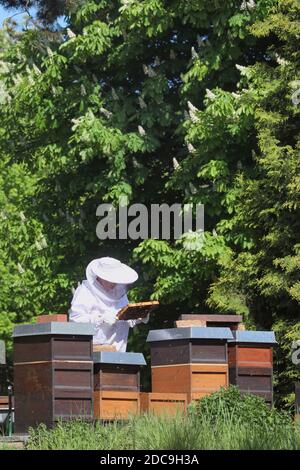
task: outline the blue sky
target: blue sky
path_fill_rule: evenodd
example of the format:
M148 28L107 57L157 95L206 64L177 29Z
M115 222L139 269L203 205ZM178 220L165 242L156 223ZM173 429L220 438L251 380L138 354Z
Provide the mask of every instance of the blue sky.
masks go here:
M11 16L17 13L22 12L22 9L6 9L1 6L0 7L0 27L2 27L3 21L10 16ZM14 18L17 22L21 21L22 17L22 14L17 14L19 15L14 16ZM31 10L32 12L32 9Z
M22 19L22 9L4 9L1 5L0 8L0 27L1 29L4 20L10 16L14 15L14 14L19 13L21 13L13 17L18 22L20 22ZM66 25L65 24L63 17L60 17L59 20L59 24L62 26ZM35 9L32 8L28 10L32 13L30 14L34 14Z

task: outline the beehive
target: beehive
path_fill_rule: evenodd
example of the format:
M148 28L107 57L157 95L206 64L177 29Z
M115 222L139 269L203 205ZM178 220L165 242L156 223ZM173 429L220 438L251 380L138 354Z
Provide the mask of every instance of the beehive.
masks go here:
M93 356L94 364L94 415L95 419L128 419L131 414L137 414L140 410L140 367L146 364L143 354L138 353L114 352L101 351L103 352L94 352Z
M126 352L114 352L102 351L102 352L93 352L94 370L94 391L101 390L129 391L140 392L140 367L146 364L143 354Z
M178 413L186 413L187 407L187 395L184 393L150 393L144 392L140 394L141 412L148 413L152 413L156 415L175 415Z
M78 417L91 419L93 415L93 373L92 350L92 336L95 330L91 324L79 323L62 323L53 322L28 325L20 325L15 327L13 335L14 341L14 385L15 407L15 432L20 433L27 432L29 426L35 426L42 422L51 428L58 419L68 419Z
M227 340L233 338L229 328L211 328L192 327L188 328L178 328L150 331L147 340L150 344L151 354L151 362L152 392L159 393L186 393L189 403L197 393L197 397L206 395L218 390L222 387L228 386Z
M98 390L94 392L94 418L104 420L120 420L127 419L131 416L136 415L140 413L140 392L108 390L102 391Z
M233 331L233 340L229 340L228 347L229 377L230 383L239 387L242 392L254 394L263 397L267 403L272 404L273 400L273 347L276 342L274 333L269 331Z

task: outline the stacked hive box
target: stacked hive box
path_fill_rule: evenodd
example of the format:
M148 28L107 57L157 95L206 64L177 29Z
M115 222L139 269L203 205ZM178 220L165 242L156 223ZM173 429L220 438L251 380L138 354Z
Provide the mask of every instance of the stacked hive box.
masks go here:
M229 340L228 347L229 375L230 383L239 387L242 392L249 393L263 397L267 403L272 404L273 400L273 347L276 342L274 333L269 331L233 331L234 340Z
M222 387L228 386L227 340L232 339L232 334L229 328L192 327L188 328L178 328L150 331L147 340L151 349L151 359L152 393L186 393L188 403L220 389Z
M91 324L77 323L61 323L54 322L31 325L22 325L15 327L13 336L14 340L14 383L15 405L15 432L20 433L27 432L29 426L35 426L42 422L51 428L58 419L69 419L73 417L78 417L91 419L93 415L93 373L92 350L92 337L94 330Z
M180 327L190 327L194 326L213 327L228 327L232 330L236 330L245 328L242 322L242 315L228 315L206 314L184 314L180 316L180 319L175 322L175 326Z
M94 352L93 356L94 366L94 415L95 419L103 419L107 420L116 419L128 419L129 416L140 412L140 367L146 364L143 354L137 353L115 352L107 352Z

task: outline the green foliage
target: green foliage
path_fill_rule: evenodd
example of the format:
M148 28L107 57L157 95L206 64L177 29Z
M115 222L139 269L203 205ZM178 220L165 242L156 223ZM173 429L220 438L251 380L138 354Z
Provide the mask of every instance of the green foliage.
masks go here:
M248 423L255 427L262 427L267 426L270 432L275 432L278 427L289 427L291 423L291 419L288 413L283 411L279 411L274 408L269 407L262 398L249 394L242 395L237 387L231 386L229 388L223 389L211 395L205 397L198 402L194 407L194 412L209 419L211 424L214 425L220 420L220 416L223 416L224 421L237 422Z

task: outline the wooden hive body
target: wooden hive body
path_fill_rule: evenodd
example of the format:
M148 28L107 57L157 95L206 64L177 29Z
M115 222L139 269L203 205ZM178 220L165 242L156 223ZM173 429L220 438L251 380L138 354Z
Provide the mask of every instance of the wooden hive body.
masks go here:
M178 413L186 413L187 407L187 393L159 393L151 392L153 393L144 392L140 394L141 408L141 412L146 413L152 413L156 415L175 415Z
M249 393L263 397L265 401L271 405L273 401L273 347L276 342L275 337L273 332L254 331L239 331L233 332L234 340L229 342L228 347L229 379L230 383L239 387L242 392Z
M232 338L232 334L228 328L192 328L177 328L165 330L154 330L149 333L147 340L150 344L151 352L151 362L152 392L159 393L186 393L188 402L218 390L222 387L228 386L227 339Z
M139 395L140 389L140 367L146 364L143 355L138 353L116 352L107 352L96 352L93 354L94 366L94 415L95 419L128 419L129 415L139 413L140 409L140 399Z
M22 325L15 328L14 333L14 386L15 408L15 432L20 433L26 433L29 426L34 426L43 423L52 428L59 419L84 418L92 419L93 403L92 404L93 395L92 326L88 324L58 323L53 322L34 325Z

